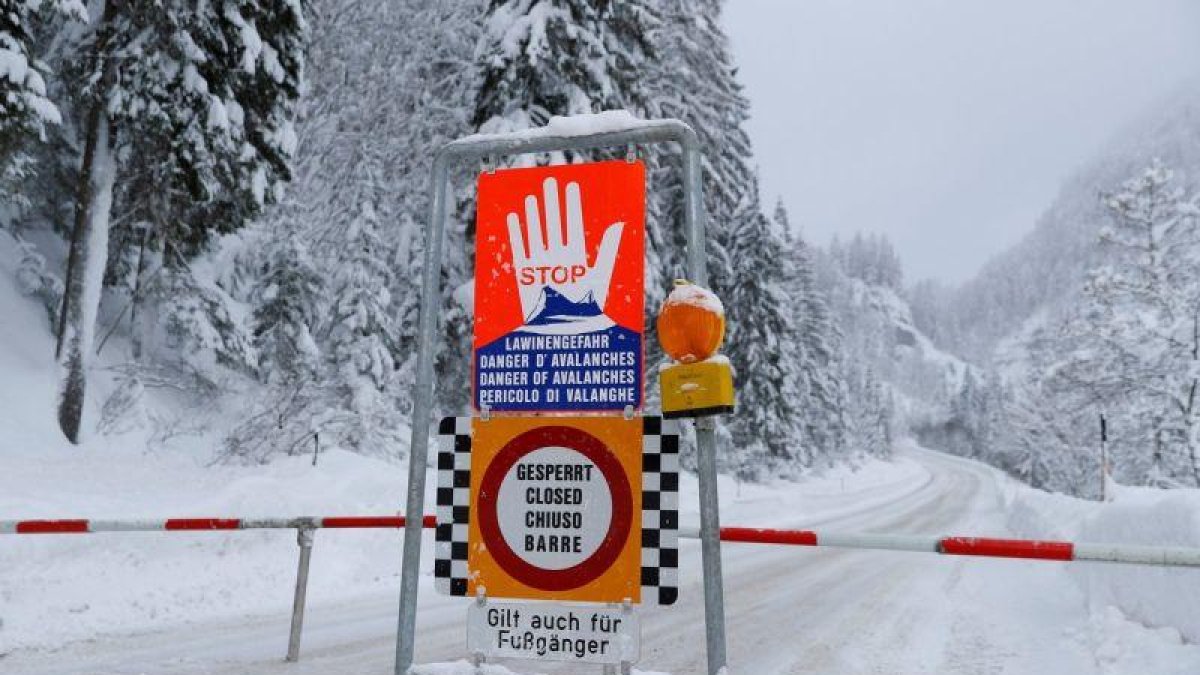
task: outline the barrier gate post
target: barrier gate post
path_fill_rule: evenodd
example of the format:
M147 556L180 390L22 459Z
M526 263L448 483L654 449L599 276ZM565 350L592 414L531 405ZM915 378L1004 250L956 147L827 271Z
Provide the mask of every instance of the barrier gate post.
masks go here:
M553 124L534 130L512 134L476 135L452 141L441 147L435 155L431 171L429 219L426 225L421 301L418 330L418 354L411 436L399 615L395 667L395 675L405 675L413 664L422 526L420 514L424 513L424 497L433 394L433 365L439 316L440 280L451 163L531 153L621 147L668 142L679 144L682 154L688 272L694 282L705 286L707 279L700 149L697 134L686 124L678 120L630 120L627 125L598 132L579 132L556 129ZM725 667L725 641L714 433L712 421L697 423L700 487L700 503L708 672L715 675Z
M285 661L290 662L298 662L302 628L305 610L307 586L315 529L312 524L297 528L297 543L300 550L291 624L290 628L288 649Z

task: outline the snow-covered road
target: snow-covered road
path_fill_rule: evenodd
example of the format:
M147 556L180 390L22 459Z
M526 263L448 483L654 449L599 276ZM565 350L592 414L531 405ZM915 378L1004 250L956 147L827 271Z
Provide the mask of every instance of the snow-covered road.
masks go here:
M724 546L730 664L737 673L1191 673L1200 672L1200 649L1183 644L1170 629L1151 630L1129 622L1113 610L1090 611L1081 592L1058 563L953 558L911 553L852 551L737 544ZM316 603L309 608L300 664L282 664L289 618L286 614L197 624L169 630L73 643L53 651L17 651L0 660L4 673L391 673L397 596L380 594L336 603ZM729 524L817 527L895 533L1005 535L1003 505L995 473L978 465L924 450L908 449L894 480L877 481L795 498L784 492L752 491L724 511ZM704 672L703 611L698 543L688 540L683 547L681 600L675 607L645 610L642 668L679 674ZM436 595L425 578L419 618L418 662L447 661L464 657L465 601ZM540 663L511 663L513 670L550 673L584 672L580 667Z

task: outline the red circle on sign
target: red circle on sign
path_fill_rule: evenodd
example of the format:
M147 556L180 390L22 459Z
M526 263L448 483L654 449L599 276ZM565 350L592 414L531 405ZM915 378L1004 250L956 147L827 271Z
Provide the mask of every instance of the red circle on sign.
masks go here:
M527 431L510 440L493 459L481 480L479 498L479 520L481 536L492 558L517 581L539 590L560 591L578 588L601 576L620 555L632 526L632 492L624 471L618 460L600 440L580 429L563 426L546 426ZM608 531L598 548L586 559L574 566L562 569L549 569L533 565L516 554L508 544L500 530L497 507L500 485L511 468L523 457L543 447L562 447L578 452L593 462L607 482L612 501L612 516Z

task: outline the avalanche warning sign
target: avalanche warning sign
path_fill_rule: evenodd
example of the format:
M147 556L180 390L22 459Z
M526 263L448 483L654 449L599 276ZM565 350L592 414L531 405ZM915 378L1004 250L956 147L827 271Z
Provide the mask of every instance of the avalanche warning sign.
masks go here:
M497 411L608 411L642 407L643 386L644 238L645 174L642 162L613 161L596 163L505 170L481 174L478 180L474 320L473 402L476 408Z

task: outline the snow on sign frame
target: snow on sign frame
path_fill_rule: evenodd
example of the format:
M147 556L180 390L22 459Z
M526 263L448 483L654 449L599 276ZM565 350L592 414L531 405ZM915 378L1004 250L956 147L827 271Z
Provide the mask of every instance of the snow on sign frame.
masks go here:
M488 597L536 600L672 604L677 596L678 544L678 437L675 423L655 416L629 419L609 416L538 418L498 416L493 418L451 417L442 420L439 435L435 576L441 593L471 597L482 587Z
M502 412L563 412L640 410L643 400L644 260L645 168L641 161L620 161L502 170L479 175L476 235L472 399L475 409Z

